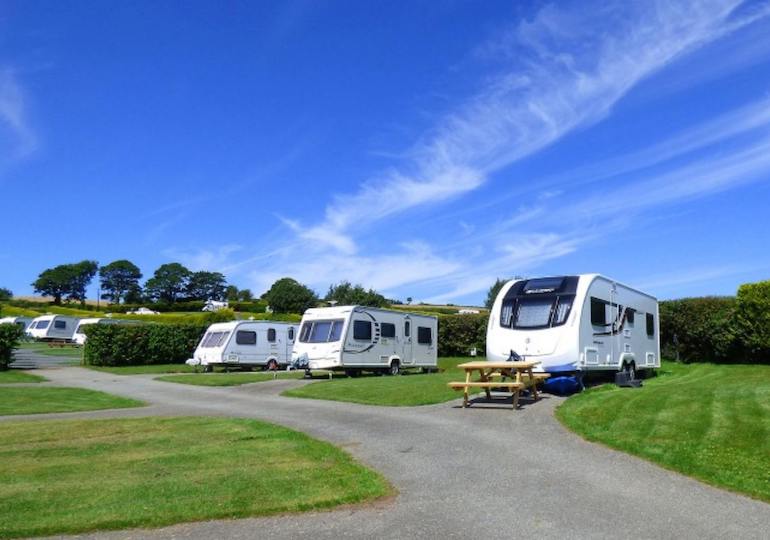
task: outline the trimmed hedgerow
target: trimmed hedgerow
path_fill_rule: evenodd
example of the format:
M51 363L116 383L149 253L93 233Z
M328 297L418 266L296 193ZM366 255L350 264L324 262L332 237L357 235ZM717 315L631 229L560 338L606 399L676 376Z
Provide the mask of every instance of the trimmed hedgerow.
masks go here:
M106 325L94 324L84 328L87 337L82 362L87 365L116 366L181 363L190 358L206 330L206 325L195 325L150 324L142 325Z
M472 348L476 348L479 356L485 355L486 341L486 331L489 314L465 314L463 315L439 315L438 332L438 356L443 357L469 356Z

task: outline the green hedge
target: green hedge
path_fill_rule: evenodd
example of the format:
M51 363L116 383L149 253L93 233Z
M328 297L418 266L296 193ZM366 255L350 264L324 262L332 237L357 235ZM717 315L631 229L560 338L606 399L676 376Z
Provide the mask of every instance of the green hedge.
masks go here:
M469 356L472 348L477 348L478 356L484 356L486 348L486 331L489 314L470 314L466 315L439 315L438 332L438 353L439 357L456 356Z
M176 363L182 363L191 357L206 329L207 325L184 325L162 324L132 325L104 325L94 324L84 328L87 337L82 362L87 365L110 366L119 366Z
M23 335L23 329L19 326L15 324L0 324L0 370L5 370L11 362L13 349L17 347L19 341Z
M663 357L678 358L684 362L751 363L770 364L770 280L757 283L745 284L739 288L737 297L712 297L690 298L660 302L661 350Z

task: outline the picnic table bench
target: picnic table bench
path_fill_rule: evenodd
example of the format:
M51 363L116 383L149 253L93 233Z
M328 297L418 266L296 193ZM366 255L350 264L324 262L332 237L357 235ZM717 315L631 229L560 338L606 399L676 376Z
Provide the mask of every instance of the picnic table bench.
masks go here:
M533 367L539 364L538 361L497 362L475 361L457 365L465 371L466 377L464 382L451 382L447 384L452 389L464 392L463 409L469 405L469 389L474 388L483 388L487 398L491 400L491 388L505 388L512 393L512 401L514 411L518 406L519 393L524 389L531 388L534 399L538 399L536 384L551 376L546 373L533 373ZM480 378L476 381L472 381L471 378L474 372L478 372ZM510 381L502 380L509 377Z

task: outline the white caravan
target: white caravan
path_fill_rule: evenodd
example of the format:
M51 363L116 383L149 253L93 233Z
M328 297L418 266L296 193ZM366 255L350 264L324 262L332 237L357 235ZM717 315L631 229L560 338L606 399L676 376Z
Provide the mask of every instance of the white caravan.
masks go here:
M659 323L658 302L654 297L596 274L514 280L506 283L499 292L490 314L487 332L487 360L502 361L518 356L541 362L536 369L550 373L569 372L585 372L602 370L627 371L633 377L634 371L660 367Z
M0 318L0 324L15 324L21 327L23 331L27 332L26 331L33 319L28 317L16 316L8 317Z
M139 321L126 320L107 318L85 318L80 320L73 335L73 342L79 345L84 345L87 339L83 329L86 326L93 324L139 324Z
M195 351L192 359L187 360L187 365L202 365L206 371L211 371L214 366L236 366L253 367L258 366L275 369L290 362L292 349L298 330L298 324L269 321L232 321L210 325Z
M79 322L78 318L60 315L53 315L49 314L35 318L30 325L27 332L33 338L44 340L60 340L71 341L75 330Z
M336 306L332 307L308 309L303 315L300 334L292 355L295 363L308 369L343 370L352 375L363 370L380 371L396 374L403 369L419 367L429 370L437 367L437 341L438 319L434 317L381 309L357 306Z

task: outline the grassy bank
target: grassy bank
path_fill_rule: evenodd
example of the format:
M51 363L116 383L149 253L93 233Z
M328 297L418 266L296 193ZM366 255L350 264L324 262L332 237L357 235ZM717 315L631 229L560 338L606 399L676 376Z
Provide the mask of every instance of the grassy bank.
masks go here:
M294 397L332 400L374 405L393 406L413 406L440 403L461 397L461 394L447 387L448 382L465 379L465 372L455 367L460 363L472 360L466 357L461 358L439 358L439 367L444 372L427 374L415 373L396 376L364 376L356 378L346 378L319 382L286 391L283 395Z
M156 527L180 522L252 516L326 508L345 503L356 503L389 494L391 489L381 476L355 462L349 455L332 446L288 429L251 420L202 418L144 419L5 423L0 436L0 537L47 535L133 527Z
M142 402L105 393L91 390L76 388L48 387L5 387L0 390L0 415L11 415L68 412L144 406Z
M5 371L0 371L0 384L27 383L35 383L42 382L46 380L44 377L16 370L7 370Z
M770 376L770 366L693 364L687 365L664 363L659 377L645 381L644 388L632 390L607 385L591 389L568 400L557 409L557 416L566 426L588 439L648 459L665 467L694 477L713 485L741 492L770 502Z

